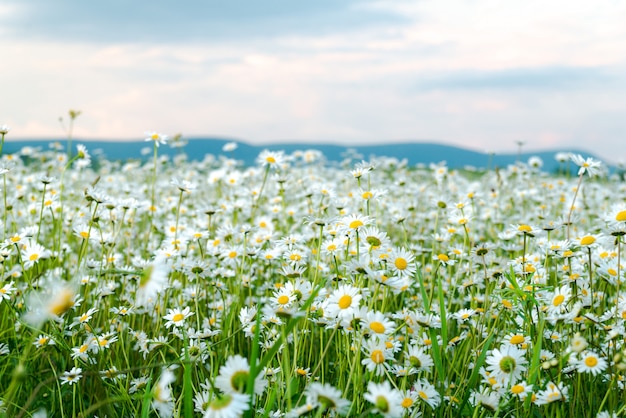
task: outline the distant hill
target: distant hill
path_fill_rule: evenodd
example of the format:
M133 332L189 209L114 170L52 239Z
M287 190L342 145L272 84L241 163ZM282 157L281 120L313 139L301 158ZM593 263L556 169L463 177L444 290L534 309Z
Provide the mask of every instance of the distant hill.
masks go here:
M556 153L561 151L577 153L587 157L598 158L587 152L573 149L536 152L525 152L521 154L488 154L453 146L421 142L392 143L383 145L358 145L354 146L327 144L301 143L282 143L262 145L252 145L239 140L224 138L193 138L184 147L175 148L167 144L159 147L159 155L174 155L184 153L192 160L203 160L206 154L223 155L242 161L245 165L253 165L257 156L265 149L276 151L282 150L287 154L312 149L322 152L326 160L338 162L347 158L369 160L372 156L397 158L399 160L405 160L410 165L437 163L445 161L449 168L464 168L468 167L481 168L505 167L518 161L527 162L531 156L539 157L543 162L542 171L555 172L559 169L559 164L555 159ZM106 158L113 160L146 159L152 157L152 144L142 141L97 141L74 139L73 144L83 143L93 155L101 152ZM48 149L52 143L57 142L65 146L66 141L38 140L5 141L4 152L15 153L25 146ZM222 151L224 145L232 142L237 143L237 148L229 152Z

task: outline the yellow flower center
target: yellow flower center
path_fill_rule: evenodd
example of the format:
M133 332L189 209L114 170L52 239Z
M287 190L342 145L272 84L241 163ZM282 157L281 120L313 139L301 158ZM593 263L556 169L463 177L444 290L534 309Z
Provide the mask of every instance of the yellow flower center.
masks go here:
M518 227L518 231L526 233L532 231L532 229L529 225L523 224Z
M268 156L267 158L266 156L266 162L271 163L269 164L273 164L276 163L276 159L272 156Z
M382 350L373 350L370 356L371 359L374 363L379 364L383 363L385 359Z
M174 322L178 322L184 319L184 315L181 313L175 313L177 314L173 315L172 320Z
M397 257L394 263L397 269L400 270L404 270L407 268L408 264L407 260L401 257Z
M553 306L557 307L563 303L565 299L565 296L561 294L558 295L553 298Z
M595 237L588 235L581 238L580 243L581 245L586 246L593 244L596 240Z
M430 399L429 398L428 395L424 392L423 391L419 391L418 394L419 395L421 399L426 400Z
M585 365L588 367L594 367L598 364L598 360L596 357L590 356L586 358L585 359Z
M609 275L613 276L617 276L617 271L611 268L610 268L606 271L610 274Z
M384 333L385 331L385 327L382 323L377 321L374 321L370 323L370 329L375 332L378 333Z
M436 257L441 261L443 262L447 262L449 261L449 257L445 254L440 254Z
M280 295L277 300L279 304L284 305L288 303L289 301L289 297L285 295Z
M615 220L621 222L626 221L626 210L622 211L621 211L616 215Z
M524 391L524 387L521 385L517 384L511 387L511 392L516 395L521 393Z
M237 256L237 252L235 251L231 251L230 253L229 251L228 257L231 258L231 259L236 257Z
M31 261L35 261L39 259L39 255L37 254L32 254L31 256L30 254L29 260Z
M349 295L344 295L339 299L338 304L339 308L342 309L346 309L350 307L352 302L352 297Z
M349 225L350 228L352 229L356 229L362 226L363 226L363 222L357 219L357 220L352 221Z
M408 397L407 397L403 399L401 403L401 406L405 408L410 408L413 404L414 403L412 399Z
M524 340L525 340L523 336L518 334L519 335L514 335L514 336L510 338L510 343L514 345L520 344L524 342Z

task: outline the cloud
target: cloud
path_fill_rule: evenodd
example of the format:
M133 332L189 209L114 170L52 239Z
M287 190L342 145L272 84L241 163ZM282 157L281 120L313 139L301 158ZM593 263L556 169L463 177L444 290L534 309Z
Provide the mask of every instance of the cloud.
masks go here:
M450 72L442 75L421 78L417 85L417 90L510 90L514 89L547 91L592 88L608 88L612 85L619 82L623 77L618 77L605 68L585 67L542 67L540 68L518 68L490 71L480 71L470 70Z
M166 42L199 41L264 37L269 38L287 34L301 34L320 35L325 33L350 31L378 25L399 24L408 21L403 16L390 10L375 9L363 6L364 2L356 0L317 0L313 1L269 0L256 1L244 0L215 1L185 0L174 3L170 0L152 0L148 2L138 2L123 0L113 0L98 2L75 0L13 0L4 7L8 12L0 15L0 20L7 35L24 39L55 39L68 41L115 42Z

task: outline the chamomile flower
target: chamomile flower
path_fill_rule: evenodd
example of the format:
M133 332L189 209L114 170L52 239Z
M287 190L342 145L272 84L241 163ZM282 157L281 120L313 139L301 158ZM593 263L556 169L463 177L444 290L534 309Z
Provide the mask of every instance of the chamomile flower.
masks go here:
M167 322L165 324L166 328L175 327L180 327L185 323L185 319L193 315L189 307L185 307L183 310L177 309L169 309L168 314L163 317Z
M370 381L367 387L367 392L364 396L365 400L373 404L373 411L377 412L386 418L399 418L404 414L404 410L402 404L404 397L402 393L396 389L392 387L388 381L384 381L381 383L377 383Z
M345 320L349 321L353 319L359 306L362 296L359 288L344 284L339 286L337 290L333 291L328 300L328 303L325 309L328 316L332 318L337 318L340 320Z
M518 380L526 369L527 361L525 357L526 352L512 345L503 345L498 349L493 349L490 354L486 357L487 370L491 376L500 382L507 385Z
M578 154L571 154L571 159L574 163L580 167L577 174L580 176L586 172L591 177L602 174L602 162L589 157L585 159L582 155Z
M152 394L152 407L158 411L161 416L170 416L174 407L174 401L171 389L171 385L176 380L173 372L168 369L163 369L160 377L153 389Z
M386 361L393 357L393 353L387 346L385 342L375 337L364 342L362 348L366 356L361 362L365 366L368 371L372 372L376 375L380 375L384 374L387 367Z
M413 277L416 271L416 267L414 261L415 257L411 252L403 248L397 248L392 251L388 261L388 265L393 273L394 274L400 277L406 277L410 278Z
M555 383L551 381L547 383L545 388L537 392L536 397L533 402L538 405L543 405L559 401L566 401L568 397L568 388L563 382Z
M60 378L61 382L61 384L67 384L71 386L72 385L78 382L82 377L82 370L81 368L73 367L72 369L63 373Z
M224 365L220 366L219 374L215 380L215 386L219 389L228 394L241 393L246 393L246 387L250 372L250 367L247 359L239 355L235 355L229 357ZM261 394L264 390L267 383L260 374L256 378L254 384L254 394Z
M393 321L387 318L384 314L380 312L368 311L365 316L366 317L360 319L365 333L370 334L376 335L380 337L384 337L394 331L395 325Z
M152 142L154 143L156 147L158 147L162 144L166 144L168 139L167 135L165 135L155 132L151 131L145 133L146 137L144 141L147 142Z
M204 405L203 414L203 418L238 418L244 415L242 414L249 409L250 397L248 394L236 393L227 393L217 396L215 396L208 404Z
M586 351L581 354L579 360L575 363L577 371L581 373L590 373L595 376L599 374L605 370L608 366L607 362L604 358L592 351Z
M421 380L416 381L412 389L414 391L418 394L419 399L429 405L433 409L438 407L441 401L441 396L434 386L431 383L424 379L419 379Z
M341 415L347 414L350 406L350 402L342 397L340 391L328 383L323 384L317 382L313 382L308 385L305 392L306 396L306 403L318 407L323 411L329 411Z

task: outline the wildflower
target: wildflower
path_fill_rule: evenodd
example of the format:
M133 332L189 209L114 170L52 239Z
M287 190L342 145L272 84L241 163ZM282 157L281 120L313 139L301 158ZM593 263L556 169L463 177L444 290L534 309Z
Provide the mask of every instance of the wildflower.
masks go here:
M373 338L363 343L362 349L368 356L362 360L361 363L366 366L367 370L377 375L383 375L386 369L386 360L392 357L392 352L387 347L384 341L380 340L377 338Z
M384 314L380 312L376 312L368 311L365 317L360 319L364 327L364 331L367 333L382 336L380 337L387 335L393 331L396 325L390 319L386 318Z
M414 255L406 249L400 248L394 250L390 256L389 261L389 265L393 273L401 277L405 277L412 278L416 271L416 267L414 263Z
M152 392L152 407L158 411L161 416L170 416L174 407L174 401L171 390L171 384L176 381L173 372L168 369L163 369L161 375Z
M576 362L576 368L578 372L583 373L590 373L595 376L604 371L607 367L607 361L602 357L592 351L587 351L581 354L579 361Z
M525 357L525 351L511 345L503 345L498 349L493 349L487 357L485 361L487 365L486 370L498 381L507 384L518 380L521 376L522 372L526 370L527 361Z
M590 177L601 174L602 162L601 162L590 157L586 158L586 159L579 154L572 154L570 158L574 163L580 167L577 174L582 176L586 171Z
M548 313L562 313L565 309L571 295L571 290L568 285L564 285L559 288L555 290L553 294L548 298L549 302L548 307Z
M140 306L144 306L153 304L157 295L166 288L167 285L170 268L164 257L156 257L153 263L146 268L143 273L140 280L136 294L136 304Z
M285 161L285 155L281 152L271 151L267 150L263 150L257 158L257 163L264 166L268 168L281 168L281 167Z
M1 126L0 124L0 135L4 136L5 135L10 131L10 127L6 124L2 124Z
M526 399L526 397L532 393L532 386L525 381L521 381L514 384L509 388L509 393L517 397L522 401Z
M235 355L229 357L224 365L220 366L219 374L215 380L215 386L227 394L242 393L247 393L246 385L247 385L250 372L250 367L247 359L239 355ZM261 394L264 390L267 383L260 374L255 378L254 387L254 394Z
M14 284L13 280L3 286L0 290L0 302L1 304L3 300L10 300L10 297L13 291L17 289L13 286Z
M568 388L563 382L557 383L551 381L546 385L545 389L541 390L537 393L536 398L534 401L537 405L543 405L562 400L563 401L567 401Z
M405 413L401 405L404 398L403 394L395 388L392 388L388 381L384 381L381 383L377 383L370 381L367 388L368 390L364 397L367 401L373 404L373 411L380 413L383 417L390 418L400 417Z
M472 391L470 401L473 405L477 406L481 406L486 409L490 411L496 411L498 407L500 400L500 394L496 391L494 391L488 388L478 391Z
M341 392L328 383L322 384L317 382L313 382L306 387L306 403L315 406L319 406L321 411L329 411L334 412L340 415L345 415L348 411L350 405L349 401L341 397Z
M415 368L419 371L424 371L428 372L434 364L432 357L428 354L424 348L416 345L410 345L405 354L406 364L411 366Z
M426 403L432 408L436 408L440 404L441 400L441 396L434 386L429 382L424 379L419 379L421 380L416 381L412 389L418 394L420 400Z
M31 309L24 316L25 321L37 328L47 320L52 319L56 321L60 321L62 316L67 312L80 304L80 300L73 285L65 282L53 282L47 284L46 289L29 295L28 301L26 305Z
M152 142L154 143L156 147L158 147L162 144L166 144L168 139L167 135L163 135L159 133L155 132L147 132L144 134L148 137L145 138L145 142Z
M82 369L80 368L74 367L70 370L64 372L60 378L61 382L61 384L69 384L70 386L76 383L81 379L82 375Z
M248 394L236 393L227 393L214 397L203 412L203 418L235 418L243 416L243 413L249 409L250 396Z
M373 220L369 217L364 215L358 214L352 214L342 218L340 221L343 230L347 233L358 231L362 228L372 224Z
M48 335L40 334L33 343L37 348L40 348L49 345L55 345L55 341L49 336Z
M169 328L173 326L178 327L182 326L187 318L193 315L194 313L190 311L190 307L186 307L182 310L178 309L169 309L169 313L162 318L168 321L165 324L166 328Z
M360 293L360 289L349 285L342 285L330 295L326 309L327 314L331 317L349 321L353 319L355 315L362 297Z
M576 333L570 342L570 348L573 352L580 353L586 349L588 345L587 341L584 337L579 334L581 333Z
M29 240L24 246L22 250L22 258L24 261L24 266L25 270L29 270L31 268L41 260L50 256L51 252L41 245L33 240Z
M225 144L224 144L222 148L222 151L225 152L229 152L233 151L238 148L238 144L235 142L229 142Z

